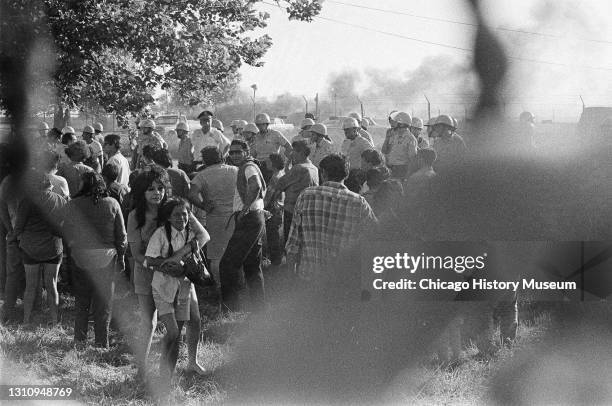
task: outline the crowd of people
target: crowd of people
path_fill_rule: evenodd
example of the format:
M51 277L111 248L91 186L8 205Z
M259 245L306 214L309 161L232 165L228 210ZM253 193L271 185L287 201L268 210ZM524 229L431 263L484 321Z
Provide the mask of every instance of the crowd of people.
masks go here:
M284 267L286 273L307 285L313 283L329 261L359 240L361 233L377 224L377 218L391 212L404 198L413 198L437 175L434 168L438 159L461 159L467 147L457 132L457 120L444 114L425 123L405 112L391 112L383 144L376 146L365 119L354 113L341 123L345 138L341 145L334 143L326 126L308 115L300 124L299 133L290 141L271 126L268 114L258 114L253 123L235 119L231 124L232 134L226 137L222 123L208 110L197 116L202 128L192 131L185 122L178 123L172 135L179 138L177 153L170 154L167 141L156 132L153 118L139 122L140 133L129 157L123 155L120 134L105 134L101 124L85 127L80 138L69 125L61 130L42 124L33 144L30 163L25 174L11 173L9 147L2 145L3 178L0 187L0 217L2 228L2 265L5 269L3 320L31 323L42 284L46 290L49 307L48 325L54 325L60 320L58 282L69 286L75 301L74 344L83 346L87 341L88 320L93 313L95 346L108 347L115 281L126 278L138 300L141 322L134 350L140 372L146 375L148 354L158 318L166 327L159 370L170 377L175 370L182 327L187 326L188 370L204 373L196 358L201 326L198 299L193 285L185 276L176 277L168 271L196 251L204 253L215 282L222 310L264 312L268 305L263 271L265 267ZM23 295L23 319L17 321L16 302ZM250 303L241 303L244 280L248 289Z

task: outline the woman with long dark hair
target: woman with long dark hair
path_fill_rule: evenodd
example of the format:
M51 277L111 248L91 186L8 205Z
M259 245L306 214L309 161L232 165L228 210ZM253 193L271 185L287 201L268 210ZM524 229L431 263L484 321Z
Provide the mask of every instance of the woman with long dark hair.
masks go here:
M137 175L132 184L132 199L134 209L128 214L128 239L130 250L134 259L134 271L133 280L135 292L138 298L142 323L140 330L142 341L136 344L136 360L141 376L145 375L147 361L157 317L155 303L153 299L151 283L153 278L153 271L143 266L147 246L151 237L160 224L158 217L158 209L167 201L167 190L171 187L166 170L154 165ZM204 229L191 213L188 221L195 236L200 236L205 233ZM188 327L188 333L200 328L199 312L197 319L191 318ZM189 356L193 361L194 365L192 369L198 370L198 366L195 360L195 355L189 352Z
M155 305L152 297L151 288L152 272L143 267L145 251L150 238L158 226L158 207L167 200L166 191L169 187L169 180L165 171L157 167L151 167L151 170L142 172L135 177L131 183L132 189L131 194L133 209L128 215L127 230L129 246L134 262L132 279L140 307L142 325L139 332L142 339L135 349L137 362L140 369L140 373L144 374L147 359L156 323Z
M127 244L126 233L121 208L116 200L106 195L106 185L101 175L95 172L87 172L82 175L80 190L67 205L65 221L65 235L71 250L71 256L76 268L72 274L72 286L76 301L75 328L75 344L82 344L86 342L89 312L92 307L94 317L95 343L97 347L107 347L110 324L115 272L123 270L123 257Z

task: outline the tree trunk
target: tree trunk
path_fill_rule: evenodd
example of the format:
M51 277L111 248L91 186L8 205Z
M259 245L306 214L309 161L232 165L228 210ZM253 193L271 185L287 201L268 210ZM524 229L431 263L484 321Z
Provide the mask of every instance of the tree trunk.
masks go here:
M68 108L65 109L64 118L64 122L66 126L69 126L71 124L70 109Z
M58 100L54 108L53 127L61 130L65 125L64 126L64 121L63 110L61 104Z

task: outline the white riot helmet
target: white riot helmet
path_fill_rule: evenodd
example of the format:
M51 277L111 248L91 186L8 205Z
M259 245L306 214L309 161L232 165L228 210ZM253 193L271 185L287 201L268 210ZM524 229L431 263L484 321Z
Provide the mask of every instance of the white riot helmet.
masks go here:
M412 118L409 113L403 112L398 112L395 116L394 121L399 124L402 124L407 126L411 126L412 122Z
M420 129L422 130L424 126L423 121L421 118L417 117L413 117L412 120L411 127L415 128Z
M67 126L62 129L62 134L69 134L67 133L75 134L75 132L74 128L70 126Z
M103 132L103 126L100 122L96 122L93 127L95 131Z
M156 126L155 122L151 119L145 119L139 124L140 128L150 128L154 130L156 127Z
M179 130L190 131L189 125L185 122L179 122L176 127L177 132Z
M328 135L327 128L324 124L318 123L317 123L313 125L309 131L313 133L321 135L325 137Z
M258 113L255 119L255 124L270 124L271 122L269 115L265 113L260 113L259 115Z
M256 134L260 133L259 132L259 130L257 127L254 123L248 123L243 129L243 133L246 132L250 132Z
M449 127L453 129L453 130L456 129L456 124L452 117L448 115L442 115L438 116L433 124L434 125L444 125Z
M361 115L358 113L354 112L352 113L351 113L347 116L355 119L358 121L361 121Z
M308 126L312 126L315 124L314 120L313 120L309 118L304 118L306 119L301 120L300 125L300 129L303 129Z
M358 122L355 118L349 117L343 121L343 129L358 128L360 128L360 126Z

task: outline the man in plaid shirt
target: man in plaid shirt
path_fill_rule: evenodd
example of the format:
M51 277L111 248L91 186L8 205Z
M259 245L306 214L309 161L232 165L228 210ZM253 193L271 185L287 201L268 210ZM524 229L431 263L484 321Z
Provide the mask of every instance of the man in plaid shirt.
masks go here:
M290 274L294 272L297 265L297 273L300 278L308 281L315 280L324 267L345 249L357 244L361 233L376 224L377 220L371 208L363 197L348 190L343 183L348 175L348 166L345 158L337 154L331 154L323 159L320 163L321 176L323 181L322 185L309 187L301 193L295 205L294 213L288 240L286 244L287 262Z

